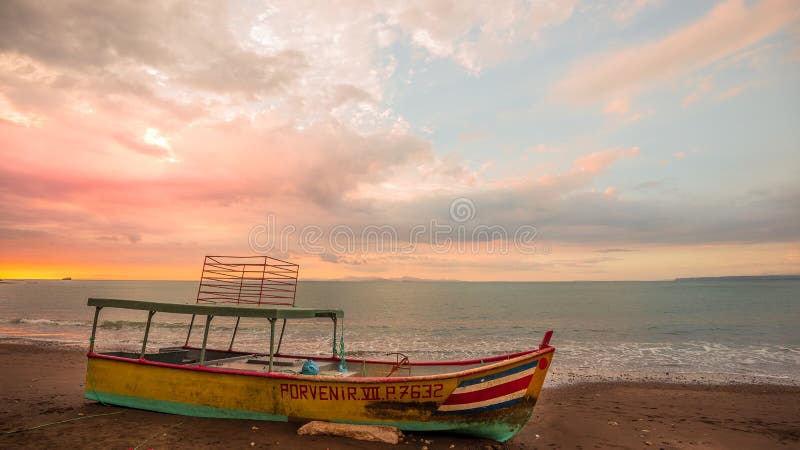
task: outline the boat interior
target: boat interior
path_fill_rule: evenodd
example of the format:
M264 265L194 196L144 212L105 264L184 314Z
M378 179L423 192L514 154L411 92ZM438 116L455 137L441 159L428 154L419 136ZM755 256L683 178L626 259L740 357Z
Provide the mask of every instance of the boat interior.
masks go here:
M397 356L394 361L374 361L346 358L346 370L341 372L339 359L321 357L288 355L274 355L272 373L301 374L305 361L312 360L317 364L319 376L340 377L401 377L435 375L457 372L490 364L494 361L481 362L468 361L463 364L430 364L432 363L416 364L409 362L407 356L400 354L391 354ZM268 373L269 369L269 354L247 353L242 352L207 349L203 366L234 371ZM144 355L144 359L149 361L187 366L198 366L201 349L193 347L167 347ZM98 352L97 354L139 360L140 353L120 351Z

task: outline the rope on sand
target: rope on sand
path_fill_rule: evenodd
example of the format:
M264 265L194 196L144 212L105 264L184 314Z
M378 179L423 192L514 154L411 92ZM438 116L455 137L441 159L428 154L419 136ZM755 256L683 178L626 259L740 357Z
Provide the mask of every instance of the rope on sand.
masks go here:
M150 437L146 439L133 448L133 450L137 450L144 445L144 444L158 436L160 434L164 432L163 430L158 432ZM170 430L177 427L178 426L182 425L182 421L178 423L173 425L167 428L167 430Z
M49 423L42 424L37 426L16 430L6 432L2 433L5 435L38 429L53 425L86 419L103 416L106 416L124 413L126 411L115 411L117 412L106 413L80 417L63 420Z

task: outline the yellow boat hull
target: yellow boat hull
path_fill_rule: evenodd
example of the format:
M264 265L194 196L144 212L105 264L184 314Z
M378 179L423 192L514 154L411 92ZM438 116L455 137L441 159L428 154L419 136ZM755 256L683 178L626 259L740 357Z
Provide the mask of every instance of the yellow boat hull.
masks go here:
M430 376L373 378L318 376L224 370L207 367L189 367L143 360L136 360L90 353L88 358L85 397L104 403L189 416L287 421L321 420L344 423L392 425L407 431L451 431L504 441L516 434L529 420L545 379L555 349L548 347L477 368Z

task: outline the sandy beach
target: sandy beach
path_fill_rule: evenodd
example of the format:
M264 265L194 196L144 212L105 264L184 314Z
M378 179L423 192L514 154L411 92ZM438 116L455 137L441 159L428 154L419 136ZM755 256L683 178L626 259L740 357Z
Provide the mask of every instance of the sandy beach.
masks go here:
M545 389L531 421L516 437L504 444L446 434L407 435L400 448L459 449L611 448L800 448L800 387L757 384L708 385L647 382L583 382ZM0 416L0 448L204 448L371 449L396 447L341 438L296 436L298 424L235 420L205 419L170 415L103 405L83 398L85 357L83 349L9 341L0 344L0 355L3 359Z

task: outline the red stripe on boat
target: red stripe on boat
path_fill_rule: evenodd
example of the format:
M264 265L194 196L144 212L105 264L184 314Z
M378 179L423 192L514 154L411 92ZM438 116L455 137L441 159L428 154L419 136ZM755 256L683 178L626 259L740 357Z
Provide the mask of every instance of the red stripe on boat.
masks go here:
M455 393L450 395L443 405L450 405L471 403L485 401L520 391L528 386L533 375L532 374L509 382L488 388L471 392L463 393Z

